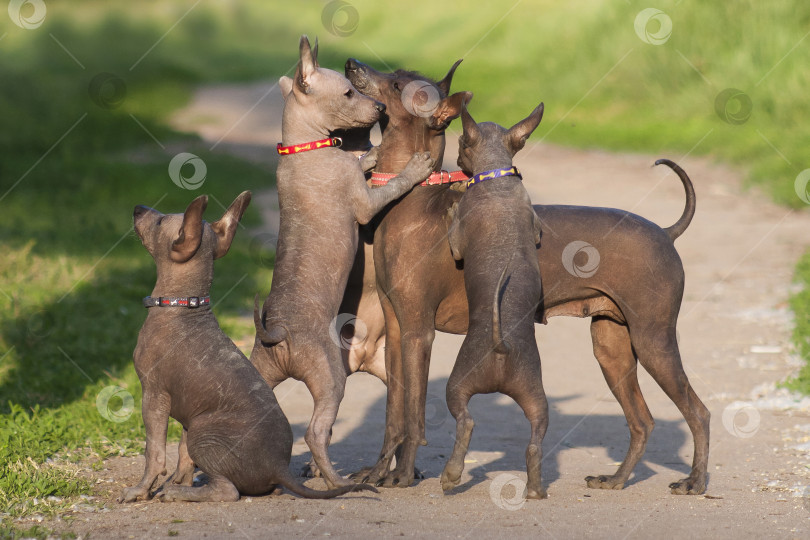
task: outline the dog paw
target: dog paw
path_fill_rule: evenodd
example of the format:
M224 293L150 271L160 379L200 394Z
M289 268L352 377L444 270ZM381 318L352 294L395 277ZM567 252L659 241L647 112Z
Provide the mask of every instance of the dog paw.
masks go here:
M381 487L391 488L394 487L404 488L409 487L414 483L414 470L404 471L394 469L384 480Z
M624 481L623 481L612 476L601 475L599 476L589 476L585 478L588 487L595 489L611 489L620 490L624 488Z
M402 174L406 176L415 184L417 184L427 179L433 170L433 166L434 164L429 152L424 152L420 153L415 153L411 158Z
M678 482L674 482L669 485L672 494L681 495L699 495L705 493L706 489L706 481L695 481L690 476Z
M546 490L542 487L538 489L527 489L527 493L526 498L531 499L540 500L548 498L548 494Z
M309 463L302 467L300 473L300 477L309 478L322 478L321 472L317 464L313 461Z
M149 500L149 490L140 486L135 486L133 487L123 489L121 496L118 497L117 502L120 503L133 502L141 500Z

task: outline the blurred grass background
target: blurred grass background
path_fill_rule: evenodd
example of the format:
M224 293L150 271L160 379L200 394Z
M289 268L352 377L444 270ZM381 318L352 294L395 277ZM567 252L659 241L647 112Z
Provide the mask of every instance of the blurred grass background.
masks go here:
M793 180L807 164L810 70L810 4L796 0L708 2L697 1L527 0L514 3L328 1L195 0L118 2L95 0L48 0L45 19L37 29L22 29L0 11L0 276L0 514L20 515L63 508L42 498L89 493L89 484L65 470L38 466L55 455L101 459L113 453L139 452L143 441L139 386L130 359L144 314L139 301L154 285L153 263L130 229L134 204L156 205L163 212L180 212L196 194L173 185L167 173L168 160L180 150L198 154L209 169L203 190L226 205L242 190L272 186L273 173L210 150L194 136L171 130L166 119L188 100L194 87L203 83L277 78L295 66L299 34L320 38L320 64L339 70L350 55L381 69L408 68L439 79L457 58L465 58L452 83L455 90L473 90L475 118L509 124L521 119L541 100L546 104L545 118L534 138L562 144L674 155L710 155L745 171L748 183L760 185L779 203L801 208ZM213 294L219 319L233 338L250 340L252 295L268 291L272 270L257 260L249 235L242 229L229 256L218 262ZM136 412L124 423L107 422L95 409L98 391L115 383L135 396ZM646 42L666 33L659 18L635 30L636 16L645 8L659 8L672 23L671 35L659 46ZM807 295L793 299L800 318L795 337L808 357ZM800 264L797 279L810 284L810 258ZM255 207L245 217L248 227L259 222ZM810 391L809 371L795 385ZM717 100L724 90L734 88L737 98ZM34 4L23 5L23 19L34 16ZM208 219L223 209L211 204ZM107 83L90 92L92 81Z

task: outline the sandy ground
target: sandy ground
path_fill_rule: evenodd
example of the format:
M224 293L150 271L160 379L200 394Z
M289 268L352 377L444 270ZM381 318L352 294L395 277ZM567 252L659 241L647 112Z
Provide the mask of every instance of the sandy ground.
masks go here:
M416 463L427 477L412 488L383 490L378 496L351 495L332 501L309 501L288 495L247 498L228 504L141 503L117 506L114 500L123 486L134 484L142 475L143 457L111 459L96 476L103 508L51 526L97 537L207 536L212 537L324 536L569 537L608 538L685 537L808 538L810 527L810 400L798 401L772 385L797 370L790 342L791 316L786 303L794 264L810 241L810 213L777 207L762 193L741 190L741 173L703 158L670 154L651 156L575 150L531 142L516 160L534 202L610 206L631 210L666 227L682 212L684 195L674 174L650 167L657 157L671 157L690 174L698 195L698 212L688 231L676 242L687 272L686 290L679 322L680 346L690 381L713 414L707 496L673 496L667 484L688 474L693 441L678 410L644 371L639 382L657 424L646 453L624 491L588 490L583 479L587 475L612 473L625 454L629 438L623 414L607 387L591 351L588 320L558 318L536 329L551 410L549 429L544 441L543 479L551 497L543 501L523 501L513 486L525 477L524 453L529 427L517 405L503 395L477 396L472 404L476 428L461 485L450 495L443 495L437 480L453 445L454 423L444 404L444 389L462 337L439 334L434 345L428 399L428 446L421 449ZM234 153L274 169L282 102L271 81L257 84L203 88L175 120L176 126L202 134L207 148ZM344 475L373 463L382 442L386 387L368 374L350 376L329 452ZM295 433L292 468L297 471L310 457L303 436L313 405L304 385L290 379L275 390ZM269 190L256 198L271 229L276 218L274 194ZM450 131L445 168L454 169L457 132ZM311 487L324 488L321 480L309 480Z

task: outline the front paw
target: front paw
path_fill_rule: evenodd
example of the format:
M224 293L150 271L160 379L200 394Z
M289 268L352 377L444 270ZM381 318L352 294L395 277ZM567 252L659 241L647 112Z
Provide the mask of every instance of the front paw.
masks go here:
M377 161L379 152L379 147L372 147L372 149L370 150L360 158L360 164L363 171L366 172L372 169L376 166Z
M403 175L413 182L414 185L422 182L428 178L432 172L434 164L429 152L424 152L420 153L415 153L409 161L404 170Z
M140 486L135 486L133 487L125 488L122 492L121 496L116 501L120 503L133 502L141 500L147 500L150 498L148 489L144 487Z

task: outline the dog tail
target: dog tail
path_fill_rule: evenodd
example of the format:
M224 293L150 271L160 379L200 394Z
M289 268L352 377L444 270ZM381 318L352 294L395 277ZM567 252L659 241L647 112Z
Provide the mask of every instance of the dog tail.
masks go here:
M254 323L257 334L262 344L270 346L275 345L283 341L288 337L287 330L281 326L272 326L271 329L267 329L264 324L265 312L260 306L260 301L258 293L254 301Z
M685 208L681 216L676 223L669 227L664 229L673 241L679 237L687 228L690 224L696 209L696 197L692 182L683 169L669 159L658 159L655 163L655 165L665 164L675 172L680 178L686 193L686 203Z
M311 489L297 482L288 471L285 477L279 479L279 483L288 490L302 497L313 499L328 499L356 491L370 491L374 493L380 493L375 487L368 484L356 484L323 491Z
M492 319L493 343L494 347L493 350L496 355L508 355L510 348L509 344L504 340L501 327L500 306L501 292L506 274L514 254L512 254L506 264L499 277L494 293Z

